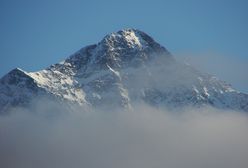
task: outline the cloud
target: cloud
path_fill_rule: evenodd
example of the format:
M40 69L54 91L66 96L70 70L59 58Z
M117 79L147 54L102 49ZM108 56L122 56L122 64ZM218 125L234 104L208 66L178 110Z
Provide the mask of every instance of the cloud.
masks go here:
M132 102L133 108L129 110L121 108L109 108L109 104L100 109L96 109L77 107L68 108L68 105L63 105L45 98L32 102L30 109L17 108L4 115L0 116L0 167L21 168L76 168L80 167L91 168L163 168L234 168L247 168L248 162L247 158L248 154L248 117L247 113L217 109L209 107L196 108L188 107L171 111L162 107L156 108L150 106L146 104ZM133 94L140 94L141 88L157 88L161 90L176 86L185 85L191 86L197 76L185 67L181 69L180 65L173 64L164 66L164 62L159 60L157 64L148 69L145 67L127 72L123 72L123 83L133 89L128 93ZM132 76L131 72L133 72L133 80L125 80L125 74Z
M211 167L222 168L246 168L248 164L248 136L247 132L248 126L248 118L247 114L233 111L224 111L211 108L199 108L195 109L189 108L182 111L171 111L155 108L141 104L135 105L132 110L125 111L121 109L101 111L103 110L77 111L72 112L56 107L54 102L51 108L47 107L45 112L39 107L45 104L38 104L34 111L22 110L16 110L9 115L0 116L0 161L1 167L22 168L65 168L69 167L114 168L125 168L129 167L142 168L160 167L179 168L207 168ZM53 114L55 111L56 117L53 115L47 115L47 113Z
M224 80L233 85L234 88L241 91L248 93L248 78L247 74L248 70L247 62L247 58L243 58L232 56L224 56L220 54L213 53L209 53L201 54L197 53L199 54L177 54L179 55L178 59L185 61L192 65L198 69L216 76L222 80Z

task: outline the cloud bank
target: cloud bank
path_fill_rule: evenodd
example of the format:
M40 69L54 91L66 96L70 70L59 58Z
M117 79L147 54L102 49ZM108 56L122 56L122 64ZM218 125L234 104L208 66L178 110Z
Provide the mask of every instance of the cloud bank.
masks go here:
M121 109L101 111L103 110L89 110L83 111L79 110L72 112L57 107L53 104L51 108L47 107L47 104L39 104L33 111L21 110L16 110L9 115L0 116L0 163L1 167L22 168L76 168L80 167L91 168L152 168L160 168L164 167L173 168L234 168L246 168L248 165L248 118L247 114L233 111L222 111L207 107L195 109L189 108L183 111L170 111L163 109L159 109L140 104L135 106L132 110L125 110ZM46 105L46 109L39 108Z

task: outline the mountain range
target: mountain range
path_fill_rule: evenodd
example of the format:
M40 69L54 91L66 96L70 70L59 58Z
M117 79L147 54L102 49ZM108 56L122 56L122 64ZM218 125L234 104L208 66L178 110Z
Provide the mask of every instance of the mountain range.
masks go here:
M19 68L14 69L0 79L0 111L2 112L14 107L24 107L29 106L32 101L41 97L47 97L69 106L73 105L99 107L112 107L121 106L125 108L131 108L136 103L143 103L158 107L164 107L174 109L190 106L200 107L205 105L223 109L237 110L248 112L248 95L240 92L232 88L231 85L205 72L201 72L190 65L179 61L164 47L159 44L151 37L142 31L135 29L126 29L106 35L99 43L84 47L61 62L50 66L46 69L35 72L27 72Z

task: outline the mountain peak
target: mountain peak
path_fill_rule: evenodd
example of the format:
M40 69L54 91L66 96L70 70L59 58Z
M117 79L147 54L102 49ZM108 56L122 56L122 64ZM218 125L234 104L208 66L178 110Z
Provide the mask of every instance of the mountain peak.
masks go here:
M140 49L150 47L158 49L163 47L158 44L152 37L140 30L131 28L126 28L128 29L123 29L116 32L113 32L105 36L101 42L99 43L102 43L107 46L114 48L115 47L125 47L129 49L135 48L136 49Z
M18 106L29 102L33 99L40 96L48 96L60 102L76 103L80 105L104 106L105 105L120 105L125 107L129 107L138 100L153 105L158 105L175 108L190 105L200 106L205 104L213 107L235 109L248 111L248 95L236 91L211 76L197 71L193 68L177 61L174 58L168 51L151 37L142 31L135 29L124 29L105 36L99 43L84 47L64 61L53 65L42 71L29 73L17 68L11 71L0 80L0 111L9 106Z
M14 69L9 72L9 73L4 76L3 75L3 79L2 77L3 81L9 81L11 78L13 80L15 78L24 77L28 76L26 72L23 70L19 68L14 68Z
M173 60L172 55L162 46L158 43L151 37L145 33L137 29L128 28L111 33L107 35L98 43L93 45L87 46L81 49L70 57L69 59L65 60L65 63L68 63L74 67L78 71L82 72L95 70L108 69L109 66L115 69L130 67L138 67L145 64L149 62L155 58L161 57L165 58L166 62Z
M105 67L108 65L114 68L123 68L129 66L138 66L152 59L157 56L162 55L166 56L171 59L170 53L162 46L158 43L151 37L145 33L137 29L132 29L125 29L115 32L111 33L107 35L96 45L94 45L93 50L91 48L90 52L91 58L91 63L99 65ZM85 48L79 52L84 52L90 48Z
M114 32L107 35L103 38L102 42L110 45L114 43L120 43L125 44L130 48L138 48L145 47L147 44L145 40L144 40L140 34L142 32L136 29L132 29L128 28L130 29L124 29L117 32ZM112 45L112 47L116 47L114 46Z

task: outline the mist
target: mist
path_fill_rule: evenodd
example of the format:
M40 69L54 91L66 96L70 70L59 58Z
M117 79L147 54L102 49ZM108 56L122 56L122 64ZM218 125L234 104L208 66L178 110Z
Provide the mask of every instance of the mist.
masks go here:
M204 72L207 72L220 78L220 79L225 81L233 85L234 88L238 90L243 92L248 93L248 78L247 74L248 70L247 62L248 62L247 58L236 57L235 55L232 56L224 55L212 52L205 52L207 53L187 54L177 54L179 55L178 59L182 61L184 61L190 64L196 68Z
M32 110L16 109L10 113L0 117L0 166L6 168L66 168L70 167L75 168L81 167L94 168L125 168L129 167L142 168L160 168L164 167L173 168L234 168L246 168L248 164L248 136L247 132L248 128L248 117L246 113L234 111L220 110L209 107L199 108L189 108L179 111L169 111L165 109L160 109L141 104L137 104L130 110L119 109L102 111L102 109L79 109L72 111L65 110L59 105L39 101ZM46 106L46 108L40 108Z
M100 107L81 107L65 104L46 98L40 98L31 102L30 108L16 108L11 110L0 116L0 167L9 168L77 168L81 167L88 168L190 168L247 168L248 164L248 114L244 112L216 109L212 107L205 106L201 107L188 107L169 109L165 107L153 107L141 101L132 101L132 108L113 107L109 105L120 98L111 96L113 102L109 102ZM132 69L127 72L120 72L121 76L125 79L125 74L129 74L130 80L123 80L123 83L130 88L129 96L134 97L140 93L140 88L156 88L160 90L165 90L172 87L176 87L181 85L191 87L197 77L198 73L191 73L192 69L184 66L182 70L180 64L173 64L164 66L163 61L159 60L157 64L148 68Z

